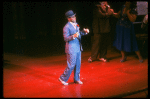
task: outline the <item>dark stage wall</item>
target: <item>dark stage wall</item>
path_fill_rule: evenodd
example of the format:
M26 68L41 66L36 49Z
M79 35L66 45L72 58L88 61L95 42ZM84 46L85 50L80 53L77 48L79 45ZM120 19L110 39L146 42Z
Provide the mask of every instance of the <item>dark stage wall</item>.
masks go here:
M83 47L85 50L91 48L91 36L93 35L92 30L93 10L93 8L97 2L87 2L83 1L77 2L78 1L62 2L47 2L41 1L43 2L3 2L3 46L4 52L11 52L24 53L22 54L28 53L32 53L37 54L42 53L47 53L51 51L55 51L57 52L59 51L63 53L64 49L65 43L63 39L63 29L64 25L68 22L65 16L65 12L71 9L72 10L76 13L77 19L78 24L80 25L80 29L87 28L91 29L90 30L90 34L89 35L82 38ZM108 1L108 2L115 12L119 12L120 8L124 2L114 2ZM116 19L112 17L112 37L114 33Z
M59 48L63 47L64 50L63 32L62 31L64 26L67 22L67 20L65 16L65 12L71 9L72 10L76 13L77 17L77 21L80 25L81 28L86 27L91 28L92 16L92 9L93 3L91 2L3 2L3 43L4 51L9 52L15 52L18 50L24 49L29 50L37 49L41 47L44 49L46 49L42 47L45 47L51 49L51 50L57 48L60 50ZM55 47L54 46L54 45L59 45Z

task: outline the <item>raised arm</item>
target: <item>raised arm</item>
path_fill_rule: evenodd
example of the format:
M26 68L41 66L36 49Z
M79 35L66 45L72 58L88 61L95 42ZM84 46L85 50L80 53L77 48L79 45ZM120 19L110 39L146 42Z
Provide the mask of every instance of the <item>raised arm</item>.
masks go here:
M109 8L108 9L107 13L106 10L100 5L98 6L97 7L94 11L94 13L93 11L94 17L106 18L113 14L113 10Z
M137 17L137 15L129 13L130 11L129 9L127 12L127 15L129 19L131 22L135 22L135 21Z
M121 11L117 12L119 13L113 13L113 16L117 18L121 17L120 16Z
M85 28L81 31L80 32L81 36L84 35L86 35L90 32L89 29L85 29Z

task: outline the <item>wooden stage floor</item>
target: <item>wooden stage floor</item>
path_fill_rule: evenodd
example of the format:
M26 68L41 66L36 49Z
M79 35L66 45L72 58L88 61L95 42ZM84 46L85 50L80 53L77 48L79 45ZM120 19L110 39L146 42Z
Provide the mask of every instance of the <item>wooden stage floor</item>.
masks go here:
M130 98L148 98L148 59L144 59L144 63L140 63L138 59L133 55L128 56L126 62L120 63L121 54L120 53L108 51L108 57L110 60L107 64L101 61L97 61L90 63L87 61L91 53L90 51L86 51L82 53L82 58L80 78L84 85L74 84L73 81L74 74L73 71L68 81L69 85L67 86L62 85L58 80L58 79L65 69L66 67L66 56L64 55L34 57L12 54L4 53L3 60L4 60L3 67L3 97L6 98L81 98L111 98L115 97Z

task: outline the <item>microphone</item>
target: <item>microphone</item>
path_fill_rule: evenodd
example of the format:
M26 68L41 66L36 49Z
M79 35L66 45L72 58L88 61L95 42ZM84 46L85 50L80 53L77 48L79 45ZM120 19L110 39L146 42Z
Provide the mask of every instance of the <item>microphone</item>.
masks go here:
M109 5L105 5L109 8L111 7Z
M108 9L109 8L111 7L108 5L106 5L106 12Z

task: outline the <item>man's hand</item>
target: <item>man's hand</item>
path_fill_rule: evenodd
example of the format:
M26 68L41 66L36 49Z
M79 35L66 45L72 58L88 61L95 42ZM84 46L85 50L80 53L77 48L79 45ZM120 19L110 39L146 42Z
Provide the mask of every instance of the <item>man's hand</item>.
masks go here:
M111 15L115 12L114 11L113 9L108 9L108 14Z
M130 9L129 8L126 12L128 15L131 10L132 9Z
M78 31L77 33L73 34L74 39L75 38L79 36L79 35Z
M83 28L83 29L85 33L89 33L89 29L87 29Z

